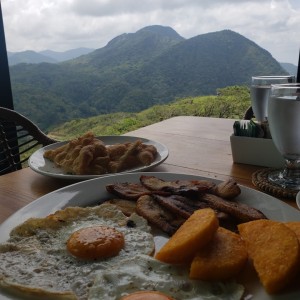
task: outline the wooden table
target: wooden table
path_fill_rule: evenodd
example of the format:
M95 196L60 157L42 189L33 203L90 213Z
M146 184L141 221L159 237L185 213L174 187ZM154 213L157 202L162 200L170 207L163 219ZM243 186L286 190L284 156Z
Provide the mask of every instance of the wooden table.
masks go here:
M241 184L250 187L255 188L251 181L251 173L262 167L233 163L229 138L232 133L232 128L234 120L226 119L195 117L175 117L128 133L125 135L132 135L158 141L164 144L168 147L170 153L168 159L161 165L152 169L151 171L164 172L172 172L192 174L224 180L231 177ZM17 210L34 200L45 194L73 183L73 181L57 179L40 175L28 168L18 171L0 176L0 224ZM296 208L295 201L284 201Z

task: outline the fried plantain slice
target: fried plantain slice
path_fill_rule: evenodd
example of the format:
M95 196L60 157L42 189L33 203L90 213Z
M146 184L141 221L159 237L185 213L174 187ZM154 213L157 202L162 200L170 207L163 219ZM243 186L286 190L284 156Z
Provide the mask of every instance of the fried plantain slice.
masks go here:
M191 199L183 196L178 195L164 196L153 194L154 199L163 207L175 214L180 216L186 219L190 217L193 213L196 210L210 207L210 205L200 200L195 199ZM231 215L225 212L214 209L220 224L222 226L233 231L237 231L237 220Z
M144 195L148 195L152 193L152 192L142 185L141 184L124 182L125 183L120 183L110 184L105 187L108 192L113 194L124 199L135 200Z
M148 188L149 190L156 191L161 191L168 192L172 194L187 195L194 195L200 192L206 192L214 188L216 184L211 181L203 180L185 180L169 181L165 181L154 176L150 176L142 175L140 179L141 184Z
M177 216L163 207L158 204L150 195L144 195L137 200L136 211L138 214L148 220L148 222L156 226L169 235L172 236L183 223L185 219L179 216Z
M162 206L174 213L186 219L191 216L194 211L198 209L205 208L209 207L206 203L198 200L194 200L180 195L175 195L165 196L157 195L153 195L154 199Z
M215 195L209 194L204 194L200 196L200 199L204 202L210 207L216 210L224 212L229 214L236 218L240 223L256 220L263 219L267 219L267 217L260 211L243 203L225 200Z

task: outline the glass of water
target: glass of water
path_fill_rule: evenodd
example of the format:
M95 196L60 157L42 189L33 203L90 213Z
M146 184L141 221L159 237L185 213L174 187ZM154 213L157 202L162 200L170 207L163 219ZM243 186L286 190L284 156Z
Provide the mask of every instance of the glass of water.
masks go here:
M252 109L255 117L258 122L263 122L267 120L268 116L268 101L270 93L271 84L278 84L291 83L295 82L295 76L288 75L286 76L252 76L252 82L250 92Z
M276 170L269 174L268 180L282 187L296 190L300 190L300 83L293 83L291 84L284 84L272 85L270 93L270 97L268 103L268 119L271 135L275 145L285 160L285 166L283 170Z

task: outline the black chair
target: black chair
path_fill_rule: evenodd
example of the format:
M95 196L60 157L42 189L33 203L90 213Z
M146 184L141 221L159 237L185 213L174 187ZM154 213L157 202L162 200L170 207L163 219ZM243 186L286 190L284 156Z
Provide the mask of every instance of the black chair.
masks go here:
M56 140L50 138L43 132L30 120L16 111L1 107L0 108L0 175L15 171L21 169L26 163L31 154L37 149L44 146L57 142Z

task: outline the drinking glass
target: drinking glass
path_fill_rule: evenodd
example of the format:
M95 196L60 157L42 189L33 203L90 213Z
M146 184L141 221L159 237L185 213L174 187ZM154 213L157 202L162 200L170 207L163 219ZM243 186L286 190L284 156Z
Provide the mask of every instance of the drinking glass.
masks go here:
M258 122L263 122L267 120L268 116L268 101L270 92L271 84L279 84L290 83L295 82L295 76L288 75L286 76L252 76L252 82L250 92L252 109L255 117Z
M300 190L300 83L293 83L291 84L284 84L272 85L268 105L268 119L271 135L275 145L285 160L285 166L283 170L276 170L269 174L268 180L282 187L296 190Z

